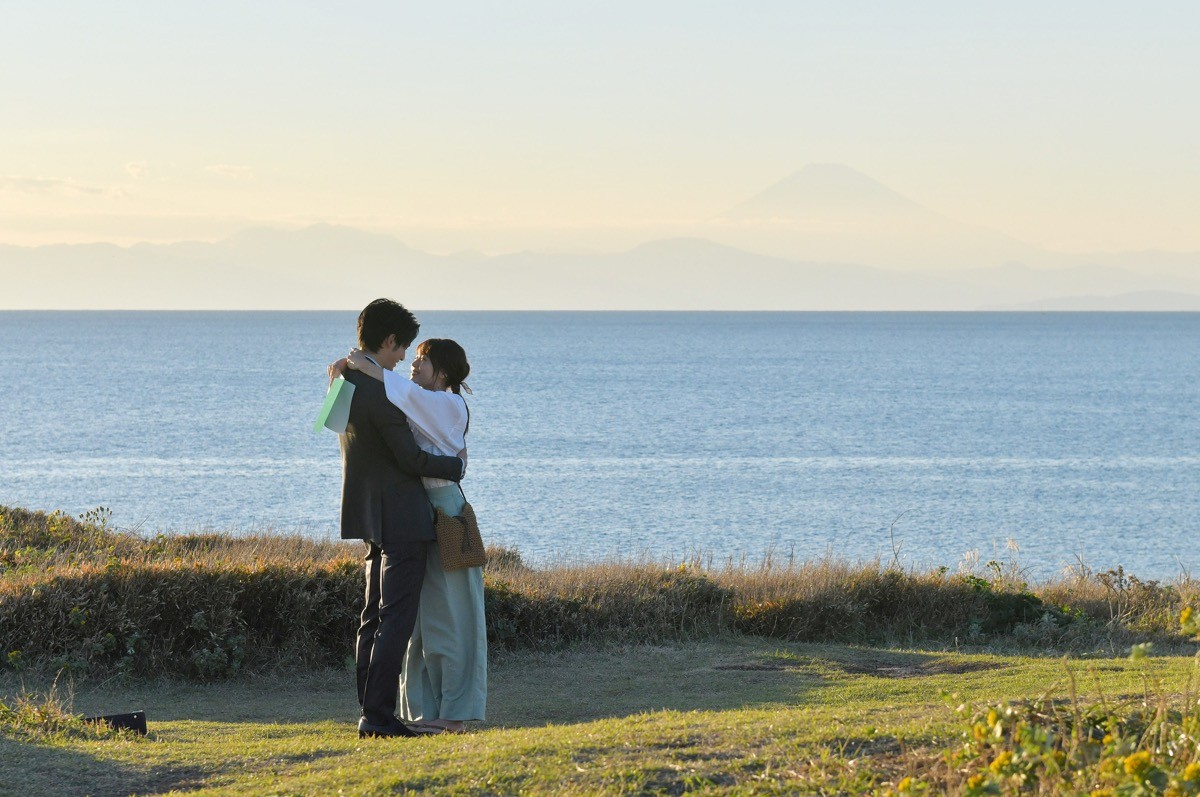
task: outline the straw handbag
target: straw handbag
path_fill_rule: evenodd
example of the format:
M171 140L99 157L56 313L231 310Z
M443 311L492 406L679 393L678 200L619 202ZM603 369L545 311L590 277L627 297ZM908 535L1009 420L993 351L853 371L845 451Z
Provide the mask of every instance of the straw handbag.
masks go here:
M436 506L434 523L443 569L450 571L462 568L482 566L486 558L482 539L474 511L464 494L464 504L460 514L456 516L449 515Z

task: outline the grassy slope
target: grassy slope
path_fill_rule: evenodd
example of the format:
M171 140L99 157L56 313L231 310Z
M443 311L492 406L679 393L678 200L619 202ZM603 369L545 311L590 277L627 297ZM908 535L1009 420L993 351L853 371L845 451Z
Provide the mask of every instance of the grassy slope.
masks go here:
M746 637L729 637L710 641L600 652L577 650L561 654L508 654L492 667L489 724L470 735L406 740L359 740L353 730L356 707L348 673L314 672L205 685L180 681L91 685L76 689L75 709L83 712L146 709L152 733L148 740L64 740L35 744L0 737L0 795L159 793L169 791L238 794L379 794L432 789L445 794L516 793L551 794L723 792L788 793L801 788L864 788L903 776L907 749L953 744L960 725L941 694L952 691L981 702L1069 692L1064 666L1060 659L885 650L789 643ZM1084 695L1140 694L1148 680L1161 680L1165 691L1179 691L1195 663L1182 655L1135 662L1111 659L1071 663ZM0 693L11 694L20 686L10 677L0 681Z

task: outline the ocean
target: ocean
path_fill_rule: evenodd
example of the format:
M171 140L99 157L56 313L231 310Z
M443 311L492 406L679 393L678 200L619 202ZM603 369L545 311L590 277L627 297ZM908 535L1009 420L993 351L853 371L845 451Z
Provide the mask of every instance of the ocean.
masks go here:
M472 364L470 471L464 485L489 542L518 548L532 562L647 556L678 561L695 555L712 562L832 558L955 568L967 561L1013 561L1036 579L1080 563L1099 571L1120 565L1142 578L1170 579L1200 563L1200 314L982 313L648 313L424 312L420 337L452 337L464 345ZM325 366L354 345L355 312L0 312L0 504L80 514L99 505L111 508L113 525L146 533L218 530L336 536L341 464L335 434L311 431L326 388Z

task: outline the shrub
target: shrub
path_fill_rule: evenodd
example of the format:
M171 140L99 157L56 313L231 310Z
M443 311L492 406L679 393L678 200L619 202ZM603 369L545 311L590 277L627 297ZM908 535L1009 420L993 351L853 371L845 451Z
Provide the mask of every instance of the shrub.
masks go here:
M617 572L610 568L560 570L548 575L528 570L516 577L487 574L485 595L489 642L501 647L555 648L572 642L587 641L653 643L668 639L710 635L724 628L724 609L732 600L732 593L705 575L683 566L668 570L646 567L628 567Z
M361 577L350 563L302 566L191 565L181 566L158 564L112 567L80 567L66 573L55 573L35 585L0 583L0 633L13 650L60 668L120 672L142 675L173 671L205 679L233 674L248 666L257 669L284 662L323 665L340 664L348 650L361 594Z
M734 607L734 628L745 633L799 640L873 642L948 640L983 641L1014 634L1022 624L1048 623L1057 630L1077 619L1026 591L1008 591L983 578L969 574L948 576L940 571L924 574L874 566L851 567L825 563L803 567L780 582L755 583L750 579Z
M487 633L493 648L555 649L571 643L651 643L731 631L786 639L864 643L986 643L1064 649L1128 646L1137 641L1184 645L1174 620L1184 604L1197 602L1197 588L1186 578L1174 587L1141 581L1118 570L1096 575L1082 571L1032 590L1012 572L996 565L986 578L974 573L923 572L829 561L715 569L620 561L532 568L512 549L491 547L485 569ZM145 537L108 529L106 513L97 510L80 519L0 507L0 668L37 667L138 675L172 672L206 680L284 665L342 666L352 646L362 594L362 544L268 535L191 534Z

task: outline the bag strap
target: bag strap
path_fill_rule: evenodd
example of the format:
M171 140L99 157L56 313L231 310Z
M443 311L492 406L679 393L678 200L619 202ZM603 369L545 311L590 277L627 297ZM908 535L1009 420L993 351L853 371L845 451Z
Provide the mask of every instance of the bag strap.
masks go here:
M464 446L467 432L469 431L470 421L470 411L469 406L464 397L463 401L467 416L466 425L464 429ZM461 482L455 482L455 486L457 486L465 503L467 500L461 486ZM427 497L427 501L436 516L437 509Z
M426 494L427 502L431 509L435 518L439 510L428 497L428 494ZM465 503L467 503L467 500L463 492L460 484L456 483L456 485L459 489Z
M464 408L466 409L467 417L466 424L464 430L464 446L465 448L466 436L469 431L470 423L470 412L469 405L463 397ZM456 483L463 497L464 501L466 501L465 494L461 488L461 480Z

